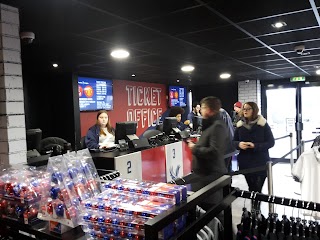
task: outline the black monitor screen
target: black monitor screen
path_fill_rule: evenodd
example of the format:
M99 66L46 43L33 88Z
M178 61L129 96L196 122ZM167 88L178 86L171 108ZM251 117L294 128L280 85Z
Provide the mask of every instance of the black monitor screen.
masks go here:
M176 128L177 126L177 118L175 117L166 117L163 122L163 132L165 132L168 136L171 133L172 129L172 128Z
M35 149L39 151L40 151L40 144L42 137L42 130L38 128L39 129L28 129L26 132L27 146L27 150L31 150Z
M115 136L115 143L119 143L117 142L122 139L127 140L127 136L130 135L135 135L136 133L137 126L137 122L118 122L116 123Z
M201 130L200 129L202 126L202 117L200 116L194 116L192 120L193 128L194 132L195 131Z

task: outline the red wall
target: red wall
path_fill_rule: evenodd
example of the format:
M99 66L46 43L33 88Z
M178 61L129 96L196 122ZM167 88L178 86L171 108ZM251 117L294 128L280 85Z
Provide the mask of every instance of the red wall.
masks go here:
M129 121L137 121L138 123L137 135L140 135L167 109L166 90L166 85L162 84L140 82L136 82L121 80L113 80L113 110L109 111L109 119L111 120L111 124L114 128L116 122ZM88 129L95 124L97 112L81 112L80 116L81 136L85 136Z

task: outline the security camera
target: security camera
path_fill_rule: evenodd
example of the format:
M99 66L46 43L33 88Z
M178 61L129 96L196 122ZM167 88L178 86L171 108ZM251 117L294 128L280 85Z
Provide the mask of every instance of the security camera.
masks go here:
M32 43L35 38L35 34L32 32L21 32L20 34L21 42L24 44L28 44Z
M305 46L303 45L298 45L297 47L296 45L294 49L296 53L301 55L302 54L303 54L304 49L305 51Z
M245 83L249 83L251 81L249 80L245 80Z

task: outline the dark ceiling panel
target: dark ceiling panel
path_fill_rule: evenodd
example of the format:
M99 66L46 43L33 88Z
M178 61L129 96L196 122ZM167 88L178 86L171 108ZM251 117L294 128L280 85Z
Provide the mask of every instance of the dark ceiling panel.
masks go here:
M261 56L257 58L255 58L245 59L244 61L251 64L262 62L272 62L277 61L281 59L278 55L274 54L275 55L269 55Z
M121 46L128 46L126 45L142 42L149 41L154 39L161 38L161 35L157 34L156 33L145 28L143 28L133 24L128 24L126 25L120 26L114 29L109 29L98 31L93 32L86 34L88 36L93 38L102 40Z
M203 7L195 8L169 15L164 17L147 20L140 22L142 24L169 34L174 35L182 34L195 31L198 31L202 29L214 28L225 25L227 23L217 16L211 14L207 8Z
M239 25L243 28L248 31L255 36L266 34L275 34L280 33L284 31L293 31L296 29L305 28L318 25L316 19L312 10L310 10L281 16L277 16L270 18L247 22L240 24ZM271 25L279 21L284 22L288 25L280 29L272 27Z
M245 50L241 49L236 50L231 53L233 57L237 58L243 60L241 59L253 58L262 56L266 56L267 54L271 54L272 52L268 49L264 47L260 48L248 49Z
M302 45L304 45L306 50L314 48L316 48L320 47L320 38L314 38L310 39L301 41L296 41L288 42L287 44L283 44L277 45L272 46L272 48L279 52L294 51L295 46Z
M115 1L99 0L79 0L79 2L84 3L96 8L113 13L113 14L121 16L127 18L131 20L137 20L147 18L151 18L157 16L165 15L168 13L191 7L199 5L192 0L164 0L155 2L148 0L139 0L139 2L135 1L119 0Z
M301 74L301 68L315 76L315 66L320 65L320 28L315 20L309 1L275 0L263 1L249 0L245 1L233 0L228 1L222 0L171 0L157 1L143 0L139 1L83 0L59 0L51 1L35 0L31 1L21 0L3 0L0 2L19 8L20 12L21 29L36 32L36 38L31 46L22 45L21 54L26 66L46 72L51 68L53 59L59 61L59 70L67 72L76 71L93 76L104 76L109 78L141 80L154 82L173 83L179 78L181 84L205 84L209 82L220 82L219 74L224 71L229 71L232 75L229 81L235 81L247 79L277 79L294 74ZM118 61L110 57L111 50L120 46L129 50L131 56L123 61ZM272 29L271 24L276 20L284 20L288 25L280 30ZM180 70L181 66L188 63L195 65L195 70L190 74L185 74ZM300 56L295 53L294 47L303 44L310 55ZM274 52L268 46L282 54L282 58ZM132 73L137 74L138 78L131 78ZM250 35L258 36L262 43L255 38ZM316 4L320 7L320 0L316 0ZM311 26L315 28L301 30ZM228 23L229 18L233 23Z
M167 56L169 58L173 58L182 61L191 57L196 56L206 55L206 54L210 53L210 51L193 45L191 44L185 43L182 41L170 38L163 38L158 40L152 41L145 43L135 44L131 46L139 50L148 52L157 55L163 56Z
M108 15L105 13L94 10L80 4L75 3L72 8L69 14L69 18L70 30L76 33L81 33L94 30L111 27L113 26L122 24L127 23L119 18L118 18Z
M208 5L212 7L222 14L226 16L234 22L240 22L269 16L303 9L310 8L310 5L308 1L303 1L281 0L282 1L277 0L261 1L251 0L243 1L233 0L225 1L223 0L214 1Z
M312 39L316 37L320 36L320 29L319 27L315 29L310 29L292 32L290 32L282 34L269 36L259 37L260 40L269 45L275 44L288 42L295 41L299 41L303 42L305 40Z
M68 40L70 41L66 43L69 43L72 50L78 53L84 53L101 50L104 49L108 49L112 47L113 45L110 44L102 41L98 41L94 39L89 38L82 36L75 35L71 35Z
M86 54L81 54L76 57L76 63L74 63L78 66L87 66L92 65L99 62L105 62L106 60L106 58L99 57Z
M231 26L226 26L226 27L201 31L193 33L185 34L179 37L187 41L189 41L199 45L220 45L220 46L224 43L228 45L233 41L236 39L246 37L246 35L237 29Z

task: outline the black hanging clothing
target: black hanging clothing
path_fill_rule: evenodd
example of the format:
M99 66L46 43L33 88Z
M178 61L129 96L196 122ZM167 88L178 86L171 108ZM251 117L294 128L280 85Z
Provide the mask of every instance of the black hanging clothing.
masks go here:
M314 139L313 145L312 143L312 148L316 146L320 146L320 135L318 136Z

